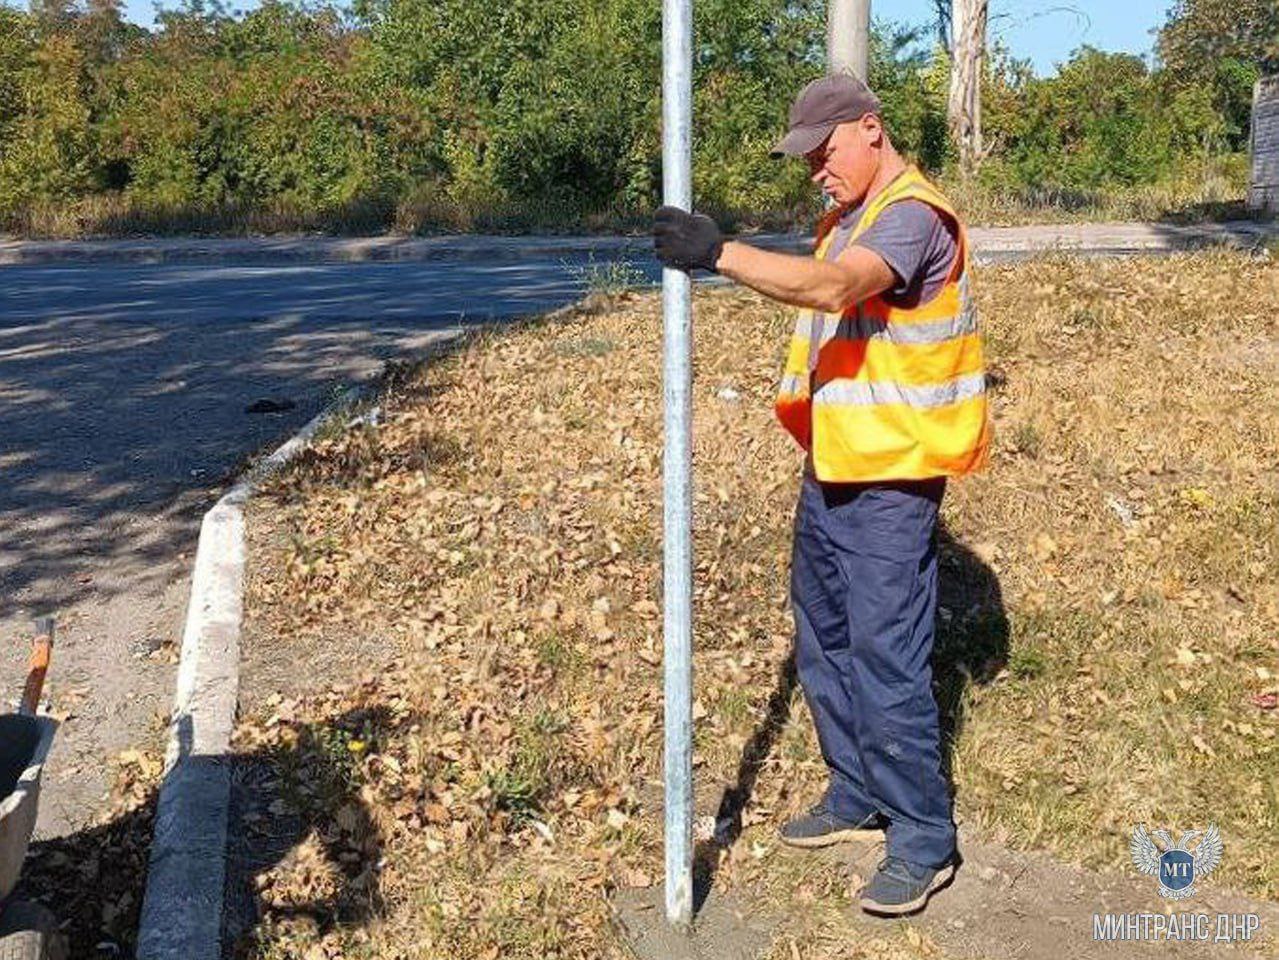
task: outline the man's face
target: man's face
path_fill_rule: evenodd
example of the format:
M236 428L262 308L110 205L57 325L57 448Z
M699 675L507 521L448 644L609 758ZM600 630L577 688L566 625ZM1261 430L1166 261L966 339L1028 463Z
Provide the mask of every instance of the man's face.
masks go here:
M864 197L878 170L884 133L878 117L869 114L856 121L840 124L823 143L805 156L809 166L812 181L841 205L857 203Z

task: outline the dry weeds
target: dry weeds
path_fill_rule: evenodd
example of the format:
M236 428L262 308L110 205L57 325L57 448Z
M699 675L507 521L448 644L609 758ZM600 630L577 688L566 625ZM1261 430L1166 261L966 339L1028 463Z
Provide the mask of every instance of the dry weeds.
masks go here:
M265 957L620 957L607 912L610 889L660 884L661 411L659 302L645 295L481 338L399 389L382 424L327 438L272 486L255 519L274 526L276 553L251 560L250 615L264 627L327 658L344 637L383 638L394 657L357 685L278 703L243 726L245 749L298 743L298 732L354 715L366 718L321 747L340 756L381 840L376 882L384 919L370 924L302 922L284 906L326 882L311 858L282 865L262 880L266 920L247 952ZM1278 405L1279 269L1238 255L1206 254L1144 261L1053 260L982 270L976 281L994 369L997 448L991 470L948 491L937 676L951 731L958 817L984 837L1122 870L1133 822L1222 826L1227 856L1213 880L1265 897L1279 896L1279 605ZM790 918L778 926L772 955L937 956L941 951L911 928L890 925L873 945L847 935L858 878L778 849L775 827L821 792L825 776L805 708L783 672L791 637L786 572L800 457L770 414L791 314L744 291L700 291L695 322L695 762L700 808L736 841L700 850L717 886ZM329 848L352 814L325 807L325 791L298 792ZM369 846L355 839L346 872L363 877Z
M315 233L342 236L377 234L486 233L511 234L604 233L646 233L651 224L651 210L628 207L566 206L564 199L504 201L485 196L459 200L438 183L426 182L395 198L368 196L322 207L276 198L257 203L163 204L138 200L127 192L107 192L66 200L38 200L0 216L0 234L23 239L71 239L152 236L246 236ZM938 179L971 223L991 226L1125 220L1198 222L1253 217L1245 207L1248 176L1246 153L1207 158L1158 183L1091 189L1017 187L1006 183L967 182L950 171ZM725 209L711 211L723 225L745 232L807 230L820 212L815 196L807 202L771 210Z

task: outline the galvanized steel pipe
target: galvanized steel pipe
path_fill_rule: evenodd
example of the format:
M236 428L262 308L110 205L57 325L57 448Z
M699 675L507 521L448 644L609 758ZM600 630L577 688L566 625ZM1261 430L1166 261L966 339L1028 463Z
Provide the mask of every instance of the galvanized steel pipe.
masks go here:
M665 900L668 923L686 931L692 921L692 675L691 652L692 629L691 470L691 280L687 272L663 269L664 361L664 702L665 763ZM691 0L663 0L663 203L691 212L691 47L692 17Z

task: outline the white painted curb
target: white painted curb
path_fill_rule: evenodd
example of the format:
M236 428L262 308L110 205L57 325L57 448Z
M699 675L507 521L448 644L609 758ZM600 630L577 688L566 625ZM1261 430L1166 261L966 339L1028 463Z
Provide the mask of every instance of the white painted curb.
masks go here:
M230 794L230 743L238 705L239 650L245 562L244 505L261 482L296 456L328 418L353 405L363 391L353 387L323 410L298 433L254 467L205 514L201 526L179 664L163 784L160 788L136 953L137 960L220 960Z
M652 239L644 235L552 236L505 237L480 235L335 237L172 238L71 240L23 240L0 235L0 265L119 263L148 264L283 264L380 262L419 263L460 262L495 263L535 257L587 257L652 259ZM1013 227L973 227L968 231L975 255L1056 250L1121 254L1172 251L1220 243L1249 249L1279 237L1279 222L1239 220L1216 223L1184 224L1128 222L1024 225ZM796 254L811 251L811 237L804 233L761 233L741 237L755 245Z

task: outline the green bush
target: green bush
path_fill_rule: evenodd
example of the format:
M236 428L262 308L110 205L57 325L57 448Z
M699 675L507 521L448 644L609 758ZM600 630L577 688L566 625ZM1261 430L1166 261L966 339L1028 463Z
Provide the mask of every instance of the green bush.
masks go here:
M72 221L116 229L199 228L566 230L642 226L661 195L661 6L648 0L530 0L502 8L466 0L357 0L351 10L273 0L237 19L218 1L192 0L161 14L154 33L125 23L111 0L80 8L71 0L44 0L34 14L0 6L0 221L24 230L39 218L31 211L74 210ZM1082 48L1052 77L1040 78L996 43L988 53L983 81L983 115L989 153L977 181L962 184L971 197L1002 195L1024 205L1095 210L1106 195L1144 193L1143 210L1196 192L1217 201L1242 182L1235 158L1246 148L1252 83L1277 55L1267 45L1269 0L1247 0L1245 29L1236 37L1223 0L1181 0L1161 37L1166 63L1153 70L1137 57ZM810 222L819 202L802 164L769 159L794 92L825 69L823 0L701 0L695 8L693 181L696 204L735 228ZM899 148L929 171L950 178L953 161L945 117L949 61L930 30L877 22L871 35L870 80L884 103L886 124ZM1186 52L1212 48L1223 53L1207 65Z
M43 38L23 58L21 46L10 55L17 63L8 85L17 87L17 98L22 107L4 117L4 147L0 159L0 206L35 200L64 200L86 191L92 184L94 131L90 122L90 111L81 84L83 54L71 39L57 34Z

